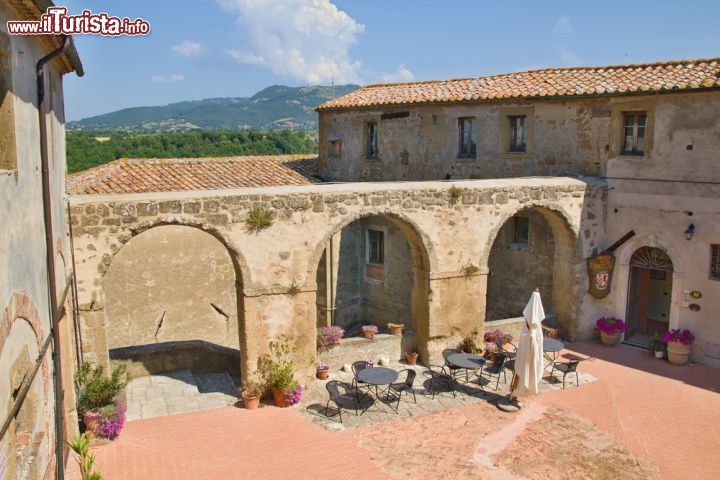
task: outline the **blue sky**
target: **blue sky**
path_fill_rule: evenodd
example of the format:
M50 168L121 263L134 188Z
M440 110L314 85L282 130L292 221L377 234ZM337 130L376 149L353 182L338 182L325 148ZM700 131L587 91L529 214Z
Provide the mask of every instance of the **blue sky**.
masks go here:
M298 85L340 83L369 83L477 76L551 66L602 65L720 56L720 3L716 0L687 2L667 1L618 1L594 2L546 1L374 0L96 0L54 2L68 7L71 14L85 10L148 20L153 30L149 36L108 38L86 35L74 37L87 74L82 79L68 74L65 84L67 120L74 120L131 106L160 105L178 101L217 97L248 96L272 84Z

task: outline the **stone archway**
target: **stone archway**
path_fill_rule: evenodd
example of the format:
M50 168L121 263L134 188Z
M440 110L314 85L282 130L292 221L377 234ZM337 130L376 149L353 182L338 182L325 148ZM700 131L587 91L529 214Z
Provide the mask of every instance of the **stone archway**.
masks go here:
M355 333L361 324L376 324L384 334L388 323L404 324L406 332L416 332L414 341L421 352L427 352L427 343L429 339L429 255L423 237L415 225L394 213L386 212L363 212L345 220L335 227L324 238L312 260L317 288L316 304L318 325L338 325Z
M218 238L198 228L183 225L165 224L145 229L130 239L114 256L103 279L107 341L111 359L130 363L131 369L137 375L184 368L203 371L226 371L237 376L243 368L241 353L246 345L242 303L242 277L230 252Z
M491 247L487 256L488 278L486 305L486 327L491 327L493 321L522 316L522 311L534 288L540 288L546 312L567 338L573 338L576 334L577 326L573 316L576 308L574 297L573 267L578 256L577 237L563 212L547 207L534 205L521 208L505 217L490 236Z

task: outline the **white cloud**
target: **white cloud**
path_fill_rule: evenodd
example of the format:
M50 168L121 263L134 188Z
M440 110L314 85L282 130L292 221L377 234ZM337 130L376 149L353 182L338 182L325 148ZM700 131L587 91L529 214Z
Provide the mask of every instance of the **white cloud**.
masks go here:
M574 33L574 28L571 21L569 17L565 16L561 16L557 21L554 27L552 32L557 35L568 35Z
M358 81L359 61L352 61L348 50L357 42L357 36L364 31L364 26L339 9L329 0L215 0L225 11L236 16L238 25L250 38L250 49L229 50L228 54L237 61L255 65L265 65L277 74L286 75L310 84L327 83L332 79L341 83Z
M180 82L185 80L184 74L172 74L167 76L165 75L157 75L151 76L151 80L156 83L163 83L167 82L174 83Z
M579 66L583 63L579 56L565 47L563 46L556 46L556 50L557 49L563 63L567 66Z
M171 47L171 50L176 56L191 57L197 56L202 53L203 49L200 44L189 40L184 41Z
M398 69L395 73L385 73L381 75L381 81L387 83L407 82L411 82L415 79L415 75L406 66L401 64Z

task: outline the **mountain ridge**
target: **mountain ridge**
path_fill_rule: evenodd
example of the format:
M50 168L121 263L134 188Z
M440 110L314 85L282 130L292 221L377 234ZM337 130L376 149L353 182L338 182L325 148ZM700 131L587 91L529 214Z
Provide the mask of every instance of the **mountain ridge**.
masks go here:
M317 116L314 109L317 105L356 90L360 86L352 84L347 85L291 87L283 85L271 85L249 97L216 97L198 100L181 101L159 106L141 106L127 108L67 123L67 130L78 131L171 132L176 131L211 130L276 130L283 129L313 131L317 129Z

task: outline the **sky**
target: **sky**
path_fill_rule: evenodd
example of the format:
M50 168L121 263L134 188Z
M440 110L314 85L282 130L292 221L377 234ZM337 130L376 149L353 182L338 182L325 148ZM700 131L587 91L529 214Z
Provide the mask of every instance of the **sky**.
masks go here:
M471 77L548 67L622 64L720 56L720 1L624 1L586 2L576 1L390 0L95 0L56 0L55 5L66 6L72 15L85 10L133 19L140 17L150 22L151 34L144 37L105 37L79 34L74 37L86 74L81 79L72 74L65 77L66 118L70 121L134 106L158 105L205 98L250 96L269 85L363 84Z

